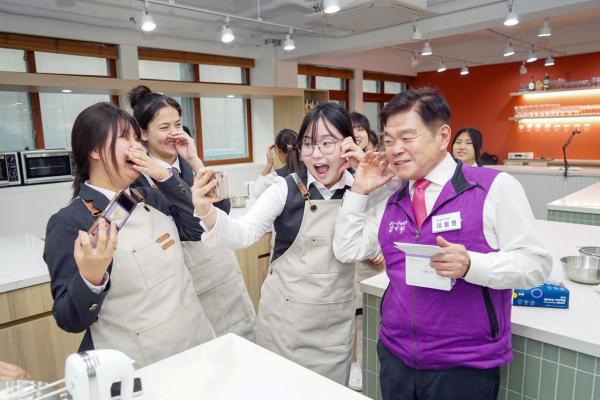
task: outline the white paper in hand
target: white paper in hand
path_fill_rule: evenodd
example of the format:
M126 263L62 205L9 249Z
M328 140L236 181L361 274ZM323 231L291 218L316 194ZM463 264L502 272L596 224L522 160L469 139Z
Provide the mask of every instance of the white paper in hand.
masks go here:
M436 273L435 269L430 266L430 259L434 254L445 253L441 247L433 245L423 245L407 243L394 242L395 247L406 253L406 263L405 268L406 284L412 286L416 286L448 291L452 289L453 283L451 278L441 276Z

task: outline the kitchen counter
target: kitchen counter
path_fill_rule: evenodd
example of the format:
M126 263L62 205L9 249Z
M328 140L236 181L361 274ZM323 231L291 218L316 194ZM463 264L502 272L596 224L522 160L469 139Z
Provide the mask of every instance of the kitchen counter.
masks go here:
M579 284L569 280L563 275L560 257L578 254L578 246L600 245L600 227L540 220L535 221L539 233L550 249L554 261L551 279L563 282L570 292L570 309L558 309L527 307L512 307L512 330L514 334L595 356L600 358L600 319L597 314L600 306L600 286ZM387 274L383 273L361 282L361 289L366 293L381 297L389 282Z
M302 399L321 400L342 399L366 399L364 396L315 373L265 349L233 334L228 334L138 370L135 375L142 378L143 394L139 399L147 400L160 399L204 399L221 400L236 399L287 400Z
M3 259L0 265L0 293L6 292L48 282L50 281L47 267L42 257L43 252L44 242L38 238L28 234L19 234L21 235L0 236L0 254L2 254Z
M523 173L543 175L556 175L563 176L564 170L562 166L532 166L510 165L487 165L484 167L498 169L510 173ZM600 167L581 167L570 165L567 173L568 177L575 176L587 176L600 177Z
M571 212L591 214L600 214L600 183L595 184L556 200L549 203L548 206L548 210L568 211Z

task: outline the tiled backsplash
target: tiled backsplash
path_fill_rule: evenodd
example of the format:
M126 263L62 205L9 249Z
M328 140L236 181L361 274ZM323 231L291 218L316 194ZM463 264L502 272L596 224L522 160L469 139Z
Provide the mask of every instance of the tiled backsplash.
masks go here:
M590 225L600 226L600 214L582 213L573 212L569 211L553 210L548 210L548 220L552 221L574 223Z
M535 340L513 335L512 339L513 349L513 362L501 369L501 382L498 400L600 400L600 358L562 348ZM376 344L379 336L380 314L380 298L365 293L363 299L363 393L372 399L382 400L379 384L379 363L376 351Z

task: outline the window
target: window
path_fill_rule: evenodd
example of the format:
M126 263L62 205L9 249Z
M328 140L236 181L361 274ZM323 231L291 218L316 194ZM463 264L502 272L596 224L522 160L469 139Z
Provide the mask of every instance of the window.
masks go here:
M69 74L84 75L91 75L108 76L108 64L106 58L61 54L35 51L36 72L41 73Z
M173 97L182 107L182 122L189 128L197 143L199 156L207 164L217 164L252 161L251 146L251 112L249 99L201 96L197 98ZM140 77L146 79L155 79L248 85L250 77L249 68L254 66L253 60L229 57L146 48L141 48L137 51L140 58ZM172 62L180 58L184 63Z
M26 72L25 52L24 50L4 48L0 48L0 71Z
M353 72L350 70L299 64L298 67L298 81L300 82L302 76L306 77L307 88L318 89L324 89L329 90L329 100L337 103L348 109L349 102L348 81L353 78Z
M378 93L379 91L379 82L374 80L363 80L363 92L374 93Z
M379 116L379 113L387 103L393 98L395 94L399 93L407 87L407 83L413 82L414 77L367 71L364 71L363 78L363 91L364 113L369 120L372 129L376 132L380 132L382 128Z
M296 87L306 89L304 88L309 88L310 86L308 82L308 76L302 74L298 74L297 77L297 81L298 83Z
M167 80L182 81L193 81L194 79L193 65L180 63L145 60L138 60L139 73L141 79Z

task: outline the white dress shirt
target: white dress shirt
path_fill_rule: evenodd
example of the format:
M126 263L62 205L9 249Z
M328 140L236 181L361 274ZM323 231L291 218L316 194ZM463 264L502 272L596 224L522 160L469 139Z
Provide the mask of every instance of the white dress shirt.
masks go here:
M259 175L255 181L249 182L248 193L249 198L254 199L259 197L267 188L276 183L280 181L284 181L286 179L276 174L278 173L274 171L265 176Z
M538 236L534 224L534 217L523 189L519 182L509 174L502 172L496 177L490 188L483 207L484 236L489 246L498 251L487 254L469 251L471 263L469 270L464 279L471 283L496 289L519 288L529 288L539 285L548 277L552 267L552 259L547 248ZM374 256L379 248L378 237L379 226L386 206L387 198L376 202L374 212L366 213L369 196L347 191L343 202L342 209L337 218L333 247L336 257L343 262L357 261ZM444 185L451 179L456 167L456 161L448 154L425 178L432 183L425 189L426 210L430 213ZM413 181L409 181L409 191L411 200L414 192ZM370 196L377 195L377 191Z
M217 245L233 249L238 249L248 247L257 241L270 230L275 220L282 212L287 201L288 189L286 180L282 179L267 188L245 215L237 219L231 217L221 210L214 208L217 215L215 224L210 231L204 223L200 224L205 230L202 236L202 242L209 247L213 247ZM326 201L331 199L337 189L352 186L353 178L349 172L345 171L340 180L328 189L307 171L307 187L314 185Z

